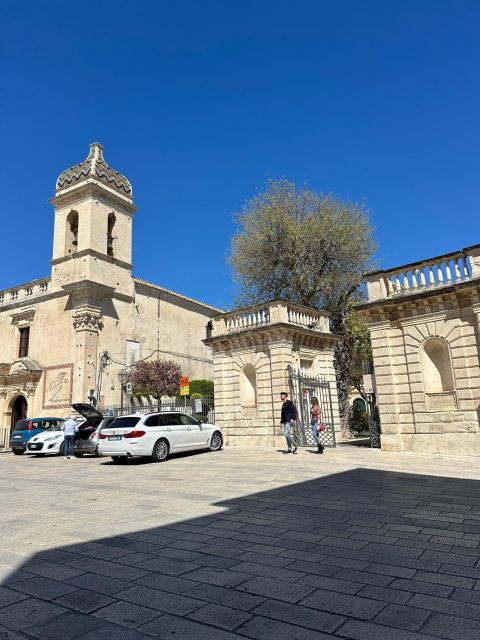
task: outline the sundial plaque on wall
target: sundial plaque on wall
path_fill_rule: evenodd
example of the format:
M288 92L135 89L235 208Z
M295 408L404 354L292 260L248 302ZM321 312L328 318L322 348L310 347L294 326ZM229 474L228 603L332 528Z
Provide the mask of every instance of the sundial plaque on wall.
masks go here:
M57 409L70 407L72 398L73 372L73 363L68 364L44 367L43 409Z

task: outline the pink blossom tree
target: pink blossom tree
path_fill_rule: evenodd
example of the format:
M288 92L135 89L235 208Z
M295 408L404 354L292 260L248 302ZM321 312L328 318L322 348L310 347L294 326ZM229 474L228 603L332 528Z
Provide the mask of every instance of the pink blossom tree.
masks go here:
M164 396L170 397L174 396L179 392L180 386L180 378L181 372L180 367L176 362L165 360L157 360L153 361L141 361L136 363L129 372L128 380L132 385L133 393L138 396L152 396L159 400Z

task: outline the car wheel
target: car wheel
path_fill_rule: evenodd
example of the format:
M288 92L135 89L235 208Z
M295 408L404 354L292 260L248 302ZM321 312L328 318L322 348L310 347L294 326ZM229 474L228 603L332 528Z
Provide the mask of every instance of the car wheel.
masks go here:
M126 463L128 459L126 457L122 456L112 456L111 459L114 464L124 464Z
M22 455L24 454L24 450L13 449L14 456L15 455Z
M213 451L218 451L222 448L223 444L223 438L221 433L217 431L216 430L212 436L210 443L210 450Z
M168 457L169 453L169 446L168 442L164 439L160 439L155 443L152 454L152 458L154 462L161 462L165 461Z
M64 449L65 451L64 444L63 442L60 446L58 454L59 456L63 456L64 454Z
M78 453L73 453L73 455L75 458L79 458L83 457L84 453L82 452L80 453L76 452Z

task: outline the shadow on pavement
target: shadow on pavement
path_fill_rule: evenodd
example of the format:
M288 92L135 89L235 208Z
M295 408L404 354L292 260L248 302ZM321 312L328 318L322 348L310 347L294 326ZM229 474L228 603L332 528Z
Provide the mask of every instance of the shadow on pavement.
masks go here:
M139 640L153 637L180 640L232 640L236 638L307 640L333 638L364 640L425 640L433 638L471 640L480 638L480 485L478 481L358 469L218 503L227 511L160 527L39 552L14 573L0 587L0 640L17 640L21 638L103 640Z

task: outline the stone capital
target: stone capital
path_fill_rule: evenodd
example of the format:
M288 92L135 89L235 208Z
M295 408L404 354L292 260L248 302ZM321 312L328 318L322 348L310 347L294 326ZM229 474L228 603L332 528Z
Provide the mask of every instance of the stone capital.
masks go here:
M85 312L77 314L73 317L73 325L75 330L78 331L86 330L98 332L103 329L103 320L101 316L90 312Z

